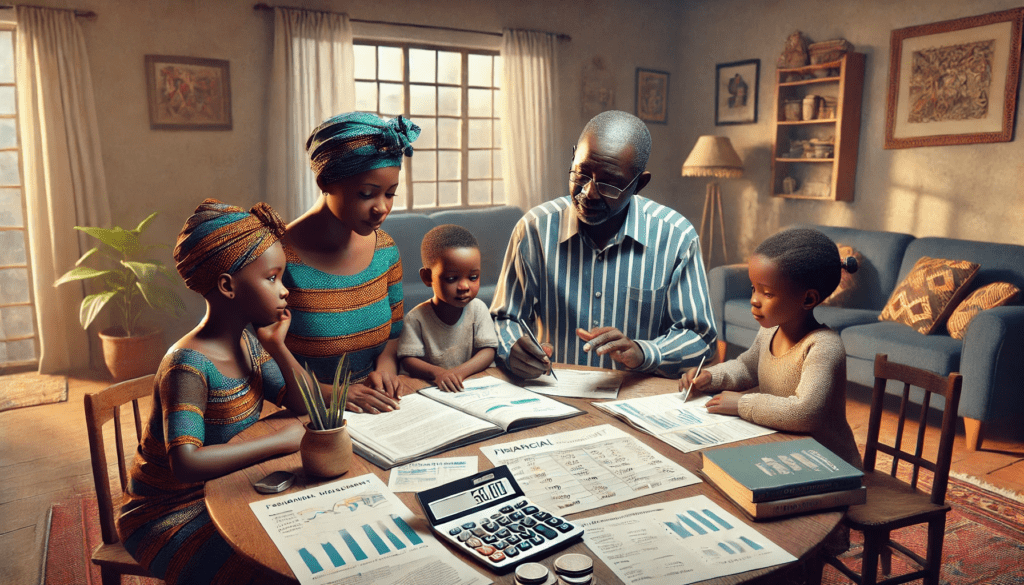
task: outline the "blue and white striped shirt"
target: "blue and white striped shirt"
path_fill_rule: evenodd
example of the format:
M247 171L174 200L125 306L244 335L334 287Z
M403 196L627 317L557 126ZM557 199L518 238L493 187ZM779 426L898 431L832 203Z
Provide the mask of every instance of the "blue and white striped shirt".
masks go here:
M524 334L515 318L535 323L539 340L554 345L553 361L615 369L626 369L620 362L582 350L585 343L575 334L577 328L616 327L641 347L645 361L635 370L675 378L687 367L697 366L703 356L711 357L716 337L707 281L696 233L691 223L677 211L635 194L620 232L600 251L581 232L568 195L539 205L525 215L513 231L491 307L499 337L498 358L506 363L512 345Z

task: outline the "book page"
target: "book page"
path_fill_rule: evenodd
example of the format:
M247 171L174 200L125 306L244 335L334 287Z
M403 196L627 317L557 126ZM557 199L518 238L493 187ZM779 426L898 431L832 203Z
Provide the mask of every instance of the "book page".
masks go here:
M474 456L464 457L434 458L427 460L412 462L402 466L393 468L390 473L388 487L394 492L418 492L440 486L456 480L476 474L478 470L478 458Z
M686 584L795 561L795 557L703 495L672 501L574 521L584 528L584 542L627 585L662 583Z
M631 425L658 438L683 452L688 452L774 433L775 430L751 423L736 416L708 413L704 405L712 398L705 395L683 402L679 393L672 393L610 402L593 403L597 407L624 420Z
M490 422L452 409L438 402L417 394L402 396L399 409L388 413L374 414L345 412L345 416L354 445L365 452L368 459L385 468L396 463L414 459L423 454L434 451L446 445L457 443L463 439L491 430L496 434L501 430Z
M555 420L583 413L579 409L529 391L491 376L465 380L463 392L450 393L442 391L434 387L422 389L418 392L432 399L474 416L490 421L506 430L517 421L527 419L546 419Z
M612 371L578 370L567 370L559 369L556 374L557 379L548 374L523 382L522 387L537 393L548 395L564 397L614 400L618 395L621 384L621 373Z
M457 558L435 539L427 528L413 528L423 524L374 474L340 480L301 491L252 502L250 507L281 553L301 585L401 585L409 583L409 575L416 575L416 583L444 585L485 585L492 582Z

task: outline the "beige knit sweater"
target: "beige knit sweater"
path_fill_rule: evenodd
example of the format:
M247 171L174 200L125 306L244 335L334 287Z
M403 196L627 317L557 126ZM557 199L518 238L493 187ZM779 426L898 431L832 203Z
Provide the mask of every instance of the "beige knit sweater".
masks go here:
M823 326L808 334L789 350L778 356L771 354L771 341L778 328L762 328L750 348L735 359L708 368L714 390L748 391L739 399L739 414L744 419L760 425L788 432L808 434L847 462L862 468L862 460L846 416L846 353L839 334Z

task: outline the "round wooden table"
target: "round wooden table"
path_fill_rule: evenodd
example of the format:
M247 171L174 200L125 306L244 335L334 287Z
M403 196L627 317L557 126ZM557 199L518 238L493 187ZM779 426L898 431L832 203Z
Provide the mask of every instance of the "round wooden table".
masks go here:
M266 570L297 583L293 573L249 506L251 502L303 490L332 480L307 477L302 468L299 454L295 453L266 461L206 483L206 504L215 526L234 549ZM840 522L844 512L834 510L754 523L711 485L701 483L658 493L572 515L568 519L573 521L592 516L705 494L801 561L807 559ZM702 462L700 452L683 453L652 436L639 431L596 408L586 399L557 398L586 412L582 415L491 439L444 453L438 457L477 456L481 470L486 469L489 463L479 446L502 443L523 438L536 437L603 424L611 424L635 436L662 455L692 471L699 470ZM624 372L619 400L678 391L678 381ZM252 484L277 469L289 471L297 476L295 484L282 494L262 495L255 491ZM284 410L264 418L232 440L252 439L270 433L294 417ZM623 582L581 541L558 553L577 552L589 555L594 559L594 574L601 584L619 584ZM702 581L709 584L745 583L785 569L788 564ZM354 455L351 468L342 478L374 473L387 485L389 473ZM514 584L513 574L497 575L472 560L467 552L445 544L450 550L496 583ZM398 493L398 497L417 515L417 529L430 530L414 493ZM735 444L775 441L793 438L785 433L776 433ZM501 370L492 368L484 373L508 380ZM549 566L556 555L540 561Z

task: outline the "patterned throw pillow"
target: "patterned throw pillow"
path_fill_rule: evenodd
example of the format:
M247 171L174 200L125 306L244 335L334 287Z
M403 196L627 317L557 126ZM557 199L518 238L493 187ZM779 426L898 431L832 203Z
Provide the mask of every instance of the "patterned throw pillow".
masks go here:
M963 339L969 324L978 313L984 310L1012 303L1018 299L1021 293L1020 289L1010 283L1002 282L996 282L982 287L974 291L963 300L950 315L947 324L947 328L951 336L956 339Z
M895 288L878 319L903 323L926 335L931 333L941 326L966 293L967 286L976 275L980 264L962 260L935 259L927 257L922 257L915 263L908 276Z
M822 305L840 307L845 306L853 296L855 292L859 282L856 278L856 274L852 274L842 269L840 282L835 291L820 304ZM848 257L852 256L857 260L858 267L863 268L863 256L856 250L850 246L841 243L837 243L840 258L843 262Z

